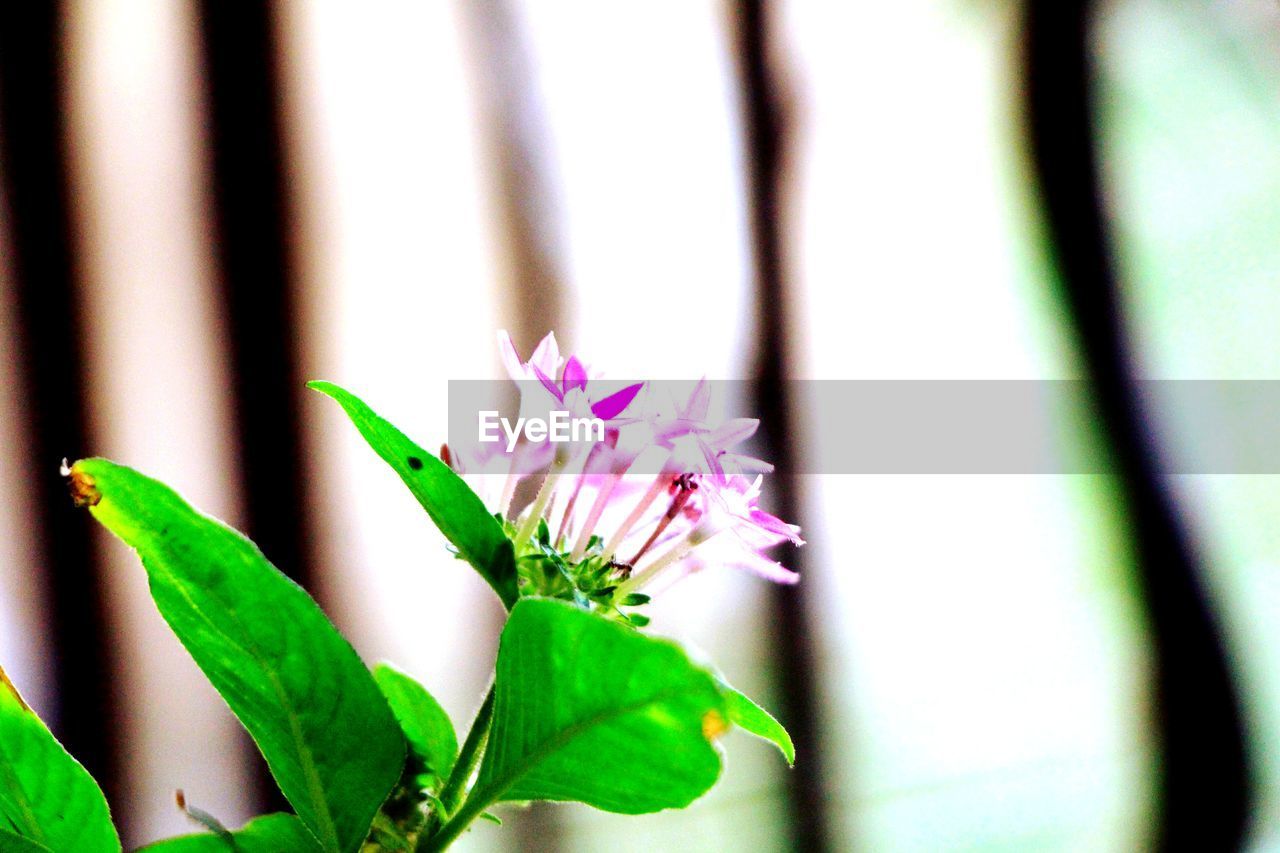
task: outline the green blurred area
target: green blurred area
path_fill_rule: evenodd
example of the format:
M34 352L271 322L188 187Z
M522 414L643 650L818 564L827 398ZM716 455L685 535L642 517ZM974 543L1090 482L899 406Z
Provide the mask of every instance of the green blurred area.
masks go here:
M1280 106L1276 83L1280 76L1280 11L1271 4L1241 2L1172 4L1135 0L1110 5L1101 38L1100 140L1128 312L1147 376L1163 378L1280 379L1280 351L1276 335L1280 306ZM1177 476L1173 487L1210 564L1210 587L1229 631L1228 643L1242 680L1253 758L1261 776L1253 836L1257 850L1280 846L1280 768L1275 747L1280 737L1280 638L1274 616L1280 606L1280 485L1275 476ZM1178 424L1162 424L1167 433L1176 435Z
M829 799L843 845L872 850L1131 850L1149 842L1153 757L1148 718L1147 640L1113 483L1100 475L1046 478L917 478L909 484L873 478L827 478L812 488L830 541L818 556L838 576L815 578L824 626ZM1146 376L1164 378L1280 378L1276 320L1280 314L1280 42L1279 15L1255 3L1107 3L1096 29L1098 141L1131 334ZM1029 337L1030 361L1044 377L1077 377L1077 353L1046 262L1021 123L1017 14L1010 5L921 2L899 7L892 17L920 31L919 52L936 42L961 43L967 67L934 82L933 102L917 109L971 107L972 121L950 131L996 153L998 222L978 216L953 222L957 239L991 247L1014 272L1005 282L961 278L962 287L1013 287ZM1280 631L1271 618L1280 603L1280 485L1270 476L1180 476L1174 486L1210 570L1209 582L1243 676L1254 751L1265 775L1254 840L1259 850L1279 845L1280 765L1272 748L1280 732ZM620 824L607 816L577 812L565 818L575 850L784 850L781 772L757 744L731 743L728 780L693 810ZM919 565L909 541L894 559L864 541L896 514L914 518L921 537L951 537L953 565ZM1098 446L1091 411L1063 413L1063 446ZM724 664L762 677L758 636ZM1008 333L981 315L962 318L977 336ZM880 80L852 82L852 88L896 85L892 67ZM965 192L960 181L931 188L935 198ZM947 159L949 146L938 140L937 157Z

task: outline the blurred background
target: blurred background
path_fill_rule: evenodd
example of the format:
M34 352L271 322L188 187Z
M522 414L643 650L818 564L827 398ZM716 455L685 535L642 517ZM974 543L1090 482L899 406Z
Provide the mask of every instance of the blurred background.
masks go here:
M510 328L525 352L547 331L615 377L759 379L765 453L792 462L841 437L841 424L811 422L783 379L1087 379L1096 393L1061 429L1115 461L1114 475L811 476L774 479L774 508L807 529L800 586L778 590L746 574L702 572L655 603L654 629L700 649L792 729L800 754L792 771L762 742L731 734L724 781L690 810L629 819L574 806L503 809L506 827L481 823L459 846L470 850L984 850L1280 849L1280 487L1273 476L1165 476L1151 440L1170 427L1143 417L1133 378L1280 379L1280 11L1265 0L1031 2L960 0L588 3L530 0L220 3L215 0L65 0L0 8L0 614L0 662L53 729L104 784L129 846L190 830L173 791L232 826L278 803L249 741L154 611L134 556L73 510L57 470L62 456L106 455L152 474L247 533L317 597L367 660L390 659L422 679L463 727L483 694L502 613L480 580L451 560L430 522L332 404L301 388L308 377L344 383L428 448L445 437L446 380L498 378L494 329Z

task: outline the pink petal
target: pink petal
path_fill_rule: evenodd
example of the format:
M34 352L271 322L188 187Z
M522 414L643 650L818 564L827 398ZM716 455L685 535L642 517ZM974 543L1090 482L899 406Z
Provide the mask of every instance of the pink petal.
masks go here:
M563 402L563 394L557 386L539 366L531 362L530 367L543 385L553 396L558 402Z
M517 381L527 378L527 373L512 339L509 333L505 330L499 330L498 335L499 353L504 367L513 380Z
M625 410L643 387L643 383L638 383L627 387L594 403L592 407L592 412L596 417L606 420L611 420Z
M727 448L737 444L749 438L758 430L759 420L752 418L735 418L727 421L709 433L706 440L714 447L721 449Z
M703 421L707 415L710 401L711 389L704 377L698 381L681 413L681 418L694 421Z
M708 473L718 482L723 481L725 477L725 472L719 461L718 454L716 454L713 448L704 441L698 440L697 445L702 454Z
M799 535L800 528L796 525L787 523L763 510L753 509L750 514L750 522L762 529L778 536L783 537L797 545L803 545L804 541Z
M561 382L564 393L567 393L575 388L586 389L588 377L585 368L576 356L571 356L565 366Z
M673 419L666 421L661 421L654 427L654 440L667 445L675 439L692 433L695 426L693 422L683 419Z
M799 574L786 568L779 563L758 554L748 554L739 559L732 560L731 564L737 567L745 569L761 577L780 584L793 585L800 580Z
M758 474L765 474L773 472L776 467L772 464L757 458L731 453L724 453L721 457L724 464L734 468L742 475L753 473Z
M530 366L537 368L547 375L554 375L559 367L561 359L557 342L553 332L549 332L539 343L529 361Z

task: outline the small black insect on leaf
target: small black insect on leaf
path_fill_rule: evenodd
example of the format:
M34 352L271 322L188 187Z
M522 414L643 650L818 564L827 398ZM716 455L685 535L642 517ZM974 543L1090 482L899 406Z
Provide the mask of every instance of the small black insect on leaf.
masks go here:
M415 456L409 456L406 461L409 467L413 470L421 470L423 467L423 461L419 458Z

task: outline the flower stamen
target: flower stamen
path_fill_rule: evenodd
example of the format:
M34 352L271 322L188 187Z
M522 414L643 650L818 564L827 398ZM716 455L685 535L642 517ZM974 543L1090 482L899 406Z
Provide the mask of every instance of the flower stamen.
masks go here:
M689 473L684 473L674 479L670 488L675 494L669 507L657 524L649 537L628 563L635 566L654 543L680 513L698 488L697 476Z

